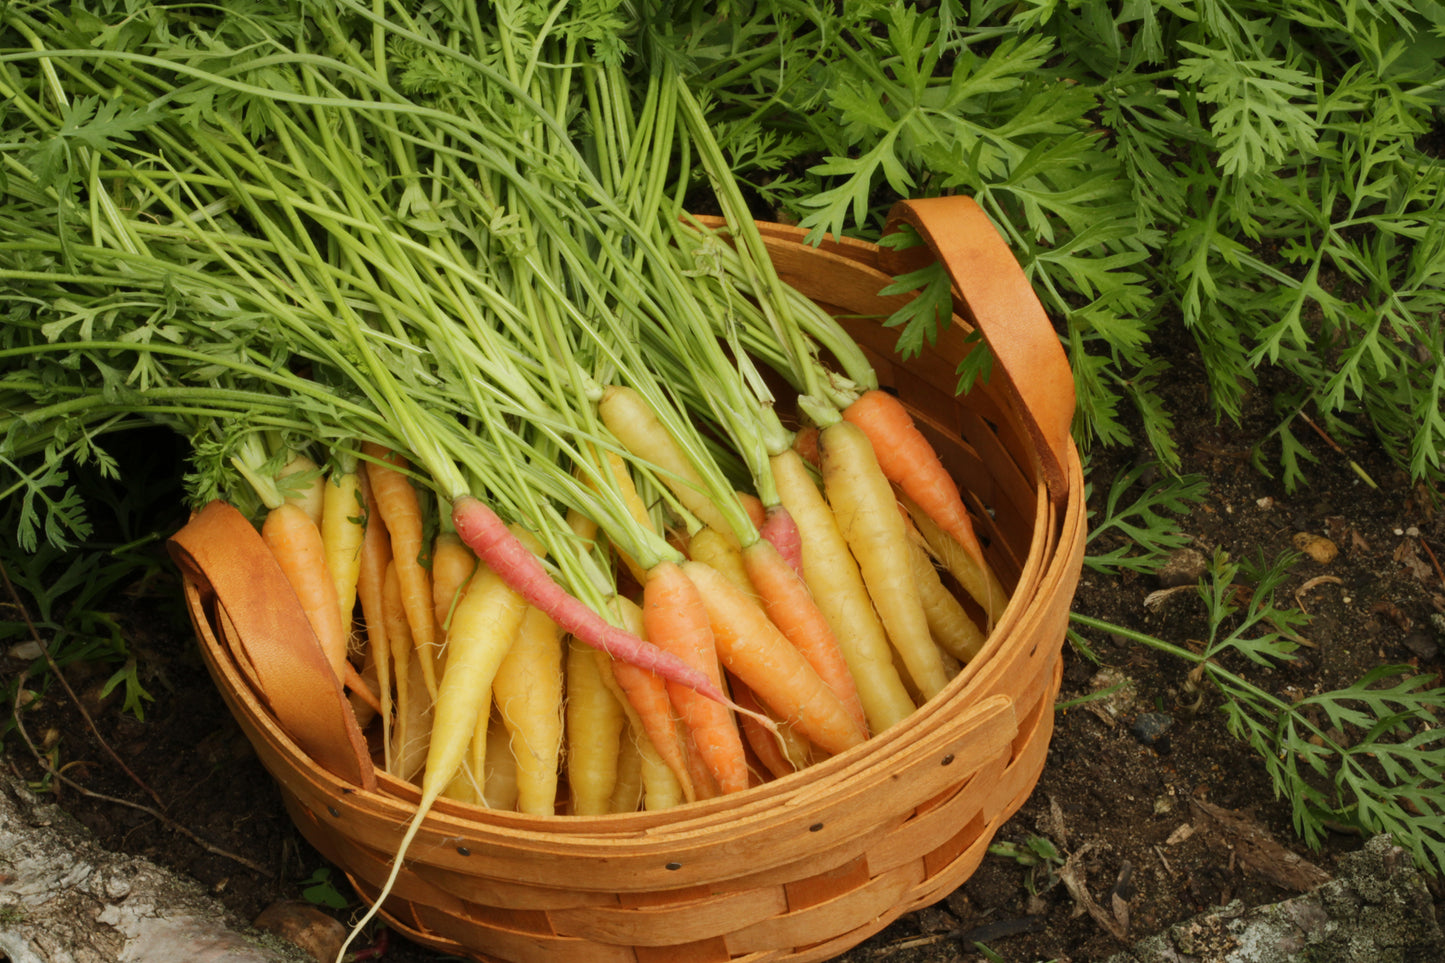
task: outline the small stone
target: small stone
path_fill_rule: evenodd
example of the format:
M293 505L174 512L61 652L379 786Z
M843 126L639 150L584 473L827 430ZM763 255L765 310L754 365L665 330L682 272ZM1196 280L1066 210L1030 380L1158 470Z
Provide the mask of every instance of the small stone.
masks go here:
M1424 661L1434 660L1439 652L1439 645L1429 632L1422 629L1417 629L1405 635L1402 642L1406 649L1414 656Z
M1202 552L1192 548L1182 548L1172 553L1159 569L1157 575L1160 585L1166 588L1170 588L1197 584L1207 571L1208 561Z
M285 900L271 904L258 915L253 924L257 929L273 934L298 947L320 963L328 963L338 957L348 932L344 925L315 906L300 900Z
M1327 564L1334 560L1338 554L1338 548L1333 541L1325 537L1306 532L1298 532L1292 540L1295 547L1319 564Z
M1139 715L1131 727L1132 734L1143 744L1152 748L1161 753L1167 753L1169 749L1168 733L1174 723L1174 718L1168 714L1159 712L1147 712Z

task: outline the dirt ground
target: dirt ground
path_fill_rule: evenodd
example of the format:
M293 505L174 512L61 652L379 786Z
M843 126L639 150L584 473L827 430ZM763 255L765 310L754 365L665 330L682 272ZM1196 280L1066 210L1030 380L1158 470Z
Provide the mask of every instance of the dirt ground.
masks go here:
M989 856L968 883L935 907L907 916L847 955L846 959L923 963L984 959L979 943L1005 961L1100 961L1141 937L1237 897L1249 905L1278 901L1299 891L1278 870L1261 872L1239 857L1239 831L1277 844L1328 874L1338 857L1363 845L1360 835L1334 832L1317 853L1302 846L1260 760L1225 730L1217 693L1190 690L1187 663L1117 636L1089 631L1066 649L1062 700L1080 699L1111 679L1130 679L1133 693L1112 718L1097 701L1060 710L1044 774L1031 798L995 839L1001 848L1050 842L1059 858L1031 866L1007 852ZM1171 392L1187 471L1208 480L1208 496L1177 525L1199 552L1273 558L1293 549L1298 532L1329 538L1339 553L1327 562L1303 557L1291 567L1279 604L1308 609L1304 646L1295 661L1277 669L1245 668L1254 682L1285 696L1348 684L1375 665L1407 663L1438 676L1445 615L1445 519L1378 450L1357 442L1341 454L1312 436L1311 486L1291 494L1249 467L1250 448L1272 424L1264 388L1243 428L1211 421L1199 371L1183 356ZM195 879L246 919L279 898L328 895L327 866L289 825L272 784L210 686L170 582L151 583L131 602L122 624L156 698L143 723L125 714L78 665L66 670L120 761L159 796L180 831L144 811L58 787L54 797L111 848L143 855ZM1075 611L1185 645L1205 634L1205 608L1195 593L1181 593L1152 609L1144 599L1161 585L1153 575L1103 576L1085 569ZM26 715L28 732L58 749L67 775L92 792L154 805L98 744L64 697L57 693ZM1093 510L1099 511L1110 480L1140 453L1112 449L1092 454ZM41 769L14 735L5 741L6 765L26 780L41 781ZM398 963L424 963L442 958L395 940L377 958ZM1079 892L1090 894L1115 932L1082 908ZM1165 729L1160 735L1135 731L1143 712ZM1200 814L1211 807L1228 812L1212 824ZM22 664L7 659L0 671L16 673ZM1369 488L1351 461L1379 487Z

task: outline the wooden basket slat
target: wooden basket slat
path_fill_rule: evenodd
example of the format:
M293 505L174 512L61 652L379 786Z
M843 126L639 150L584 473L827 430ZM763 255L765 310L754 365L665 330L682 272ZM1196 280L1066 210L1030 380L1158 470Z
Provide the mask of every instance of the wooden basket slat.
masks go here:
M735 953L764 951L771 948L808 946L822 941L843 929L848 929L852 921L890 918L894 907L905 900L907 893L925 880L923 862L920 858L881 874L870 874L866 882L827 901L740 928L727 936L728 947Z
M592 907L549 911L548 915L558 935L626 945L665 945L694 942L724 936L737 928L787 912L787 900L782 887L756 887L703 897L663 902L650 906Z

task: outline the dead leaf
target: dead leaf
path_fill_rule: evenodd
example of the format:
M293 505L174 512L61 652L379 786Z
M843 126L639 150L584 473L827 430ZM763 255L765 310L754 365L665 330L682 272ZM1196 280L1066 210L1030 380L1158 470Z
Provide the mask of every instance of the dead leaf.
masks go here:
M1326 871L1284 847L1273 839L1268 830L1247 814L1225 809L1200 800L1192 800L1191 805L1196 815L1195 830L1202 833L1208 847L1216 851L1228 851L1231 860L1243 870L1283 888L1299 892L1307 891L1329 880L1331 876Z
M1088 843L1069 856L1059 871L1058 875L1078 907L1089 914L1100 926L1122 943L1127 944L1127 928L1109 912L1104 910L1088 891L1086 877L1080 865L1083 856L1093 847L1094 843Z
M1435 580L1435 574L1433 569L1427 561L1420 556L1418 540L1405 538L1396 548L1392 556L1394 561L1399 564L1410 574L1423 583L1432 584Z

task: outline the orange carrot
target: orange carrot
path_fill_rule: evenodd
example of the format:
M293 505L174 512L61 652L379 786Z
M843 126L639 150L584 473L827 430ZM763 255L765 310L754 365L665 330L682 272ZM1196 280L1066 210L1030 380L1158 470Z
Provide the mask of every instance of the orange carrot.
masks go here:
M742 560L751 585L769 618L804 656L861 727L866 728L867 724L857 688L835 636L803 580L769 541L761 539L742 550Z
M944 467L936 451L919 430L910 414L896 396L880 388L865 392L843 410L843 418L861 429L869 440L883 473L957 541L977 563L983 564L983 552L956 482Z
M402 591L402 599L414 644L426 657L418 659L427 690L434 698L437 692L435 615L429 573L422 563L423 541L422 513L417 492L403 471L406 461L398 454L369 443L363 449L369 460L366 466L374 501L392 539L392 553Z
M747 492L740 491L736 493L739 500L742 504L754 528L760 528L765 522L767 515L767 508L757 496Z
M824 751L835 755L867 739L867 730L853 717L808 662L767 617L758 602L735 587L727 578L705 564L689 561L681 565L685 574L697 587L712 627L718 653L726 669L743 681L778 718L796 726L800 733Z
M757 759L774 779L796 772L800 768L781 747L780 740L757 724L753 718L745 716L740 721L745 739ZM766 711L747 686L734 679L730 690L738 704L758 712Z
M644 586L643 616L647 639L707 676L720 690L721 676L709 618L696 586L676 563L664 561L649 570ZM685 686L668 684L668 693L692 741L723 793L734 792L748 788L746 758L736 720L724 705L705 698Z
M263 524L261 534L301 602L309 621L321 644L322 650L340 682L346 681L348 631L342 623L336 595L336 587L325 561L325 551L320 531L303 508L292 502L283 502L269 511Z
M660 759L672 773L686 799L692 800L695 794L689 774L686 757L688 742L674 715L666 681L657 674L619 660L610 660L611 677L616 685L619 697L636 717L639 731L651 742ZM647 634L642 609L628 599L619 597L615 602L623 626L642 637Z

